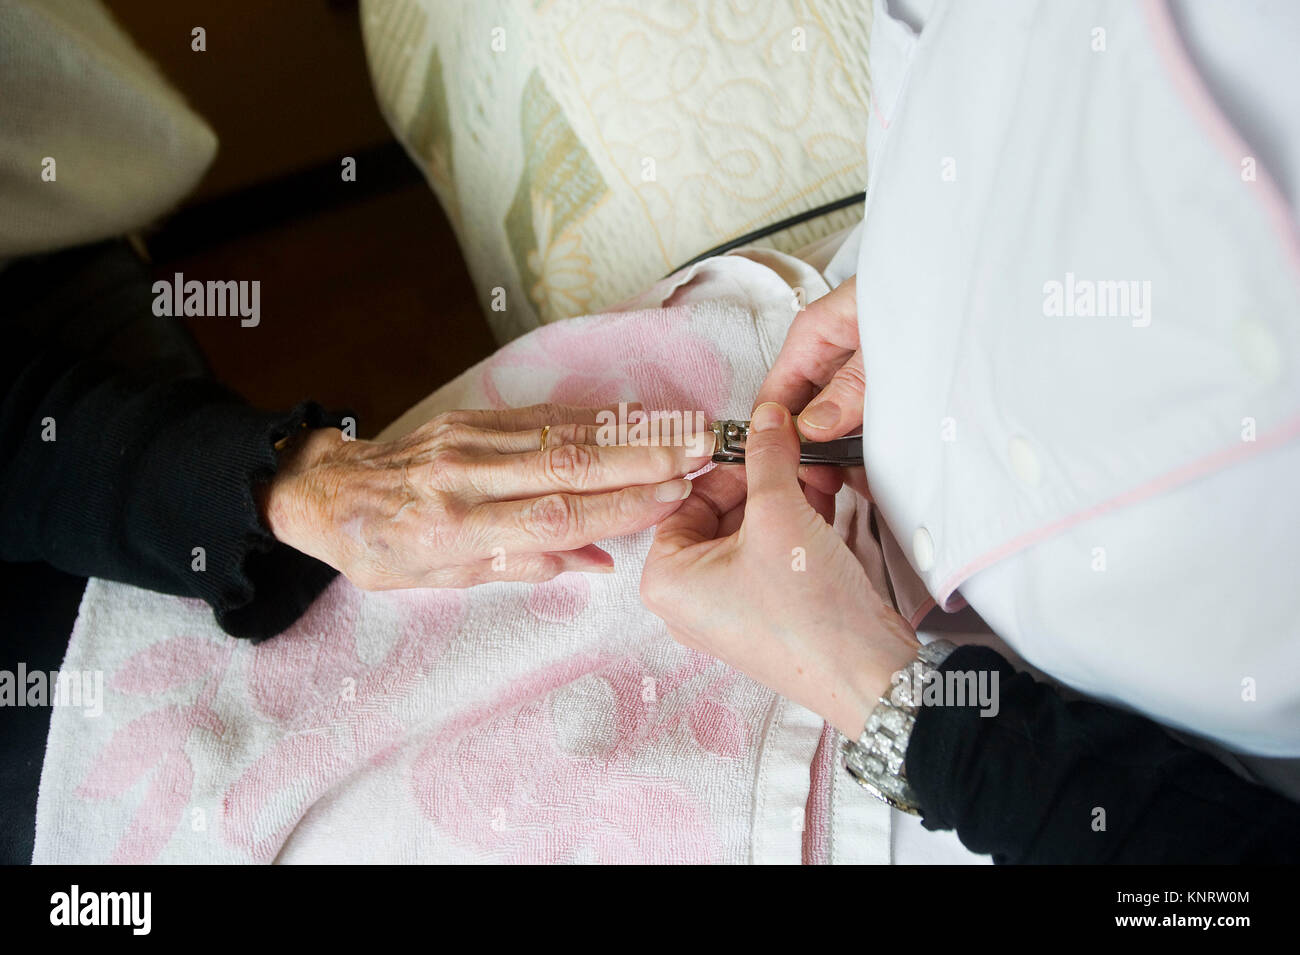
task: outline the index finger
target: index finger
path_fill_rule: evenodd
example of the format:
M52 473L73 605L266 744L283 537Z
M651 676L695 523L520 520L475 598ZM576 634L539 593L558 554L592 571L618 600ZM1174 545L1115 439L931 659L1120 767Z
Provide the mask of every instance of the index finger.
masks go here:
M769 401L779 403L797 413L824 387L859 348L855 278L850 278L831 292L810 304L795 317L779 354L759 391L753 407Z

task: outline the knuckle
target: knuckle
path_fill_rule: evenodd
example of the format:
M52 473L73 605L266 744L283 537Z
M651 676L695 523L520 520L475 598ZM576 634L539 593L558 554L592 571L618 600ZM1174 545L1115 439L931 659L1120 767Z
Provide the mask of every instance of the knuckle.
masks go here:
M471 456L455 447L441 448L433 460L424 463L420 469L428 484L437 487L448 484L455 488L464 482L460 479L471 464Z
M686 452L684 447L665 446L651 449L651 461L656 474L665 477L675 476L681 469Z
M519 409L535 420L549 421L557 421L564 417L562 406L554 403L539 403Z
M548 475L568 487L585 487L589 483L596 465L595 456L591 449L581 444L562 444L550 449L547 453L545 465Z
M836 376L842 388L849 390L856 394L865 393L866 380L864 368L859 362L851 361L840 369Z
M524 569L523 579L529 582L544 582L552 579L560 574L563 570L563 561L558 556L550 554L541 554L532 559Z
M746 463L752 466L756 464L762 465L769 461L778 460L783 456L784 449L774 442L762 439L756 440L751 438L747 445L745 452Z
M444 447L451 448L458 447L466 443L472 428L469 424L459 421L441 422L437 435L438 444Z
M464 444L474 428L463 412L447 412L434 417L425 427L423 443L436 449L443 449Z
M528 529L537 537L543 539L563 539L568 537L578 524L576 505L571 497L561 494L552 494L535 499L530 503L525 512Z
M450 414L439 414L426 423L423 429L424 437L428 440L435 441L440 439L446 432L449 428L453 427L457 423L452 420Z
M586 434L582 425L575 423L567 423L551 426L550 434L555 441L563 444L579 446L585 443Z
M652 509L659 506L657 502L653 504L648 503L646 495L648 491L640 487L627 487L607 497L608 503L600 508L596 513L596 520L610 529L629 526L640 518L648 518Z

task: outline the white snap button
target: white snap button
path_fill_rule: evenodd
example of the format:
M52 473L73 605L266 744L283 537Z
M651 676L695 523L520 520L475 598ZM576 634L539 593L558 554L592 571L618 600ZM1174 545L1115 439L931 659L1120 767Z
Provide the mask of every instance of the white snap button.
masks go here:
M912 542L915 565L918 572L927 572L933 567L935 555L933 539L926 528L920 527L915 531Z
M1041 467L1037 456L1028 442L1024 438L1016 436L1010 439L1008 443L1008 453L1011 470L1020 481L1029 486L1037 486L1041 478Z
M1271 329L1265 323L1252 319L1241 319L1235 326L1235 339L1238 352L1244 363L1254 377L1267 384L1272 384L1280 378L1283 364L1282 355L1275 336Z

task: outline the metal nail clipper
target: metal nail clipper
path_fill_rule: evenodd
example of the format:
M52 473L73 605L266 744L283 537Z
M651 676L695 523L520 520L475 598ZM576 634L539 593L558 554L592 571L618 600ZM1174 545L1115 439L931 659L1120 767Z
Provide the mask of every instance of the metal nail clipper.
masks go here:
M846 467L863 465L862 435L854 435L821 442L800 442L800 463L806 465L824 465ZM718 464L744 463L746 442L749 432L749 420L721 420L712 422L710 427L716 437L711 461Z

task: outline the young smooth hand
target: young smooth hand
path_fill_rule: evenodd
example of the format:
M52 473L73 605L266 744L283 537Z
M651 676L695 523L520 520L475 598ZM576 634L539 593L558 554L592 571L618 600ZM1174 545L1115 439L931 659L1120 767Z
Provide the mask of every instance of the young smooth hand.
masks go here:
M806 498L799 484L798 439L791 417L783 406L768 402L753 411L744 467L720 467L697 479L692 497L659 525L643 574L640 593L647 607L667 622L671 635L681 643L721 659L783 695L817 712L847 735L856 739L877 699L888 690L892 674L913 659L919 645L911 628L873 589L859 561Z
M831 292L809 304L794 319L778 357L760 389L754 405L775 401L798 414L797 428L805 440L822 441L853 434L862 427L865 384L863 357L860 349L855 278L850 278ZM867 497L865 471L861 468L817 467L803 467L799 477L822 494L834 494L844 482Z

